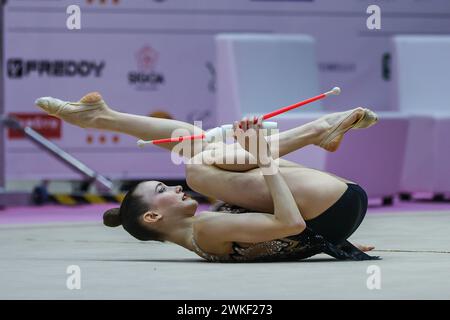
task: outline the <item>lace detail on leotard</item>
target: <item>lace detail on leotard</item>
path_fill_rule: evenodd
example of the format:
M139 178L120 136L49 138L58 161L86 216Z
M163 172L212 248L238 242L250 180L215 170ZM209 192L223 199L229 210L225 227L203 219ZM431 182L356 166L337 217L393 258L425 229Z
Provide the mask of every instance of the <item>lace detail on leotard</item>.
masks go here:
M299 260L308 258L317 254L324 253L340 260L366 260L379 259L379 257L371 257L352 245L348 242L345 243L345 247L333 245L322 236L307 227L302 233L289 237L249 245L248 247L243 247L234 241L232 244L232 253L223 255L215 255L204 252L198 245L193 236L192 239L194 250L198 255L207 260L213 262L247 262L270 261L278 261ZM237 206L224 203L219 203L211 208L216 211L241 214L249 211L245 209Z
M229 256L227 255L222 255L224 256L219 255L215 255L204 252L198 245L195 240L193 234L192 239L192 241L194 252L198 255L206 260L213 262L217 262L229 260Z
M214 262L247 262L256 261L279 260L284 256L295 249L297 242L289 239L280 239L269 241L253 244L247 247L243 247L233 241L232 246L232 253L223 255L216 255L207 253L200 248L192 236L192 242L195 252L204 259Z

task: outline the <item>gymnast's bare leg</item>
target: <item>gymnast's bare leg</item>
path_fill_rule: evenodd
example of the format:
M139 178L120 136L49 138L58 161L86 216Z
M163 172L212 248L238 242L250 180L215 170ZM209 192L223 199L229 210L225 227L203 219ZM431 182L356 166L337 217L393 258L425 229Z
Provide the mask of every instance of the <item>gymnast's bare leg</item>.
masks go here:
M203 130L191 124L175 120L155 118L119 112L108 106L99 93L93 92L83 97L79 102L74 104L53 98L41 98L36 101L37 105L46 112L74 125L85 128L93 128L118 132L130 135L143 140L151 140L170 137L174 131L182 129L187 134L201 134ZM274 139L279 140L278 155L281 157L291 152L310 144L318 145L334 122L338 121L345 116L345 112L339 112L324 117L278 134L268 137L269 142ZM222 169L233 171L244 171L256 168L256 164L226 164L222 165L216 164ZM201 143L200 148L191 148L193 153L185 156L192 157L196 155L195 151L216 148L217 144L210 146L204 141L184 141L183 143ZM243 148L236 148L232 146L226 151L237 150L239 157L249 157ZM346 121L351 123L361 115L361 110L356 110ZM165 143L157 146L172 151L178 143Z

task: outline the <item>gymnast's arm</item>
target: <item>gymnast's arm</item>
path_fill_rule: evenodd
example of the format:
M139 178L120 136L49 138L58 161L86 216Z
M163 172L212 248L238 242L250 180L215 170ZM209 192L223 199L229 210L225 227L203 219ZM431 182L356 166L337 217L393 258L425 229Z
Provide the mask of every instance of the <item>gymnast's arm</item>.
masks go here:
M302 232L306 228L306 224L301 215L295 200L287 184L275 164L271 156L269 147L263 135L259 133L257 126L256 135L250 135L250 139L255 138L259 139L260 143L260 149L250 151L257 160L258 165L264 174L264 178L272 197L274 204L274 215L262 213L246 213L237 215L231 214L223 214L218 216L213 219L204 219L198 226L200 232L222 242L241 242L254 243L272 240L297 234ZM240 140L239 143L246 147L246 144ZM262 149L266 152L257 152ZM244 131L248 130L244 127Z

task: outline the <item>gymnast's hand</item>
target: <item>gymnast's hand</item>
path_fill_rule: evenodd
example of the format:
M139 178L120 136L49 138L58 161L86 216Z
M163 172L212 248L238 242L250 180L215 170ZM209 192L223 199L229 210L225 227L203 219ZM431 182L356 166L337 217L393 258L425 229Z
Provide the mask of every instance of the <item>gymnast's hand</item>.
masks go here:
M270 148L264 136L264 130L266 130L262 128L262 117L255 117L249 118L245 117L240 121L235 121L233 125L234 136L240 145L247 151L256 159L257 163L260 167L269 165L272 163L272 159L271 155Z

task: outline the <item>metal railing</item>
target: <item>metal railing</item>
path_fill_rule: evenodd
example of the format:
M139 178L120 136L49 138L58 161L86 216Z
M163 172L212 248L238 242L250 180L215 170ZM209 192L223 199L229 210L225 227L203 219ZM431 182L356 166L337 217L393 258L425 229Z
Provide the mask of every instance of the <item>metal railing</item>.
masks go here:
M0 119L0 123L5 127L21 131L30 141L62 162L81 174L91 182L94 182L101 188L111 191L113 187L112 181L90 168L85 164L68 153L30 127L21 125L19 121L15 118L3 115Z
M6 0L0 0L0 191L1 195L0 200L0 206L11 203L12 199L17 199L26 193L5 192L5 128L9 128L21 131L29 140L43 150L47 152L74 170L78 172L87 179L88 184L95 183L98 188L108 192L112 191L113 185L112 181L93 170L85 164L71 155L49 140L44 137L31 127L26 126L22 126L18 120L4 114L5 110L4 101L5 101L4 92L4 79L5 75L4 64L4 8L6 4Z

